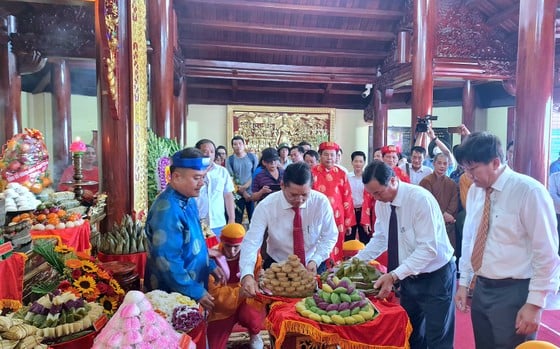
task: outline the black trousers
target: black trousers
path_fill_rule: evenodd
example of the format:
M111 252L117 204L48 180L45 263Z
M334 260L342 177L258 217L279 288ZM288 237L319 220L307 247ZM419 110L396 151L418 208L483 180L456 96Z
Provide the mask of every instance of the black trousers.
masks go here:
M474 289L471 308L471 318L474 332L476 349L509 349L514 348L525 341L535 339L536 333L527 336L523 335L517 335L515 332L515 322L517 313L526 302L528 294L529 279L505 279L495 280L478 276L476 281L476 285Z
M400 304L406 311L412 324L413 330L409 341L411 349L452 349L454 344L455 310L454 298L456 287L456 270L455 257L446 264L434 272L410 276L400 282Z
M355 211L355 215L357 224L356 225L352 227L352 231L351 235L346 235L345 237L345 241L356 239L356 238L363 243L366 244L368 243L371 237L366 232L363 228L360 223L362 210L361 208L357 208L353 211Z
M254 209L254 203L251 201L246 201L243 197L239 198L241 199L235 200L236 209L235 207L235 222L241 224L243 223L243 219L244 211L247 210L247 212L249 223L251 219Z

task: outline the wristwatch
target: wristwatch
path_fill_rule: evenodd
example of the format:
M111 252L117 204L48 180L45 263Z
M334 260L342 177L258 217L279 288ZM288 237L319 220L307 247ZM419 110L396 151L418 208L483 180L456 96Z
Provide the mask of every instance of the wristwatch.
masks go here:
M388 274L390 274L393 280L393 283L397 282L399 279L397 275L394 271L392 271Z

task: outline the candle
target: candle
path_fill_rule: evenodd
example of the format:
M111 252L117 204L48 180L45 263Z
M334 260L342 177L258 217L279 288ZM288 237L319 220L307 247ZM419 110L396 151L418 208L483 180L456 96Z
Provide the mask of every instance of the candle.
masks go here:
M73 142L72 143L70 147L70 152L75 153L82 153L86 151L86 144L82 141L81 141L80 137L76 137L75 141Z

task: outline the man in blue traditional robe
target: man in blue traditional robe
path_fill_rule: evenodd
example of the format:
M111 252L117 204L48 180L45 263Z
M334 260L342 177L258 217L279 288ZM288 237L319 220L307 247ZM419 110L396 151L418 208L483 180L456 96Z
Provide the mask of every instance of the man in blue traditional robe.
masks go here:
M199 220L198 210L195 199L199 194L207 168L212 160L203 156L202 152L195 148L187 148L173 155L170 170L171 176L169 184L164 191L159 194L149 210L146 225L149 247L146 269L145 287L149 290L157 289L169 292L177 292L188 296L200 303L206 310L212 310L214 298L207 292L209 275L212 274L217 282L224 282L225 276L223 271L209 255Z

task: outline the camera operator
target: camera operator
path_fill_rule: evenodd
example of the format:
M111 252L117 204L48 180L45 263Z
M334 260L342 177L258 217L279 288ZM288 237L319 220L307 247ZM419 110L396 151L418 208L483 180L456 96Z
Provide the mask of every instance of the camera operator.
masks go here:
M436 135L430 123L427 124L425 135L426 134L430 142L434 142L433 152L432 156L426 164L428 166L433 169L433 158L436 154L441 153L447 156L449 163L448 168L446 173L448 177L456 168L456 161L451 151L444 142L439 139ZM416 138L421 138L420 136Z

